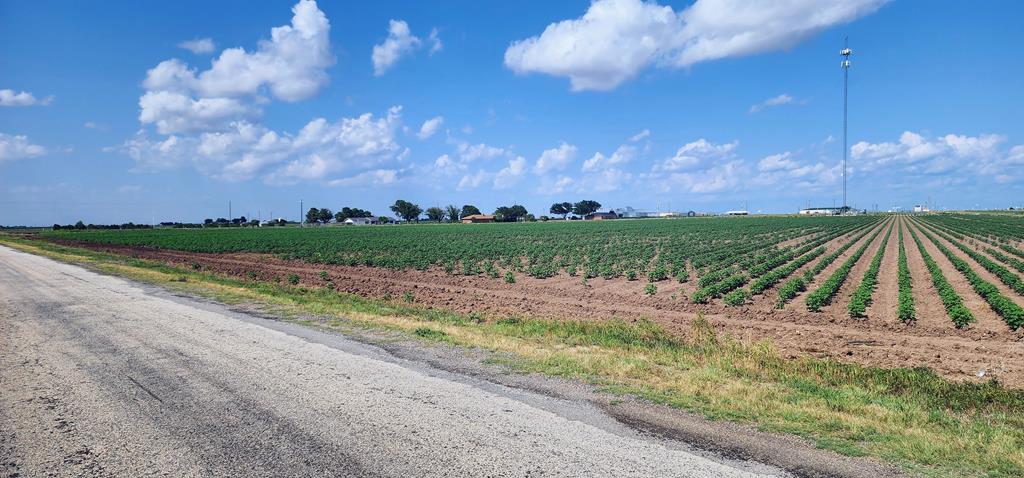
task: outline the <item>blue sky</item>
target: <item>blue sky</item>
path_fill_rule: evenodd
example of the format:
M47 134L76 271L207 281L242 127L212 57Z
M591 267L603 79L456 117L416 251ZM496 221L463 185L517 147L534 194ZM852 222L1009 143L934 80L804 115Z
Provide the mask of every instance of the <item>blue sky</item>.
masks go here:
M539 216L555 201L595 199L607 207L722 211L747 206L753 211L792 212L808 203L826 206L841 201L842 74L838 52L847 34L854 52L850 74L850 205L909 206L930 200L942 208L1019 206L1024 164L1024 121L1020 121L1022 68L1019 56L1024 8L1019 2L836 1L796 0L766 4L727 0L658 3L635 0L604 0L595 2L319 2L49 2L11 1L0 3L0 224L180 221L226 216L229 199L236 214L297 217L300 206L359 207L382 214L399 197L425 206L472 203L485 210L520 202Z

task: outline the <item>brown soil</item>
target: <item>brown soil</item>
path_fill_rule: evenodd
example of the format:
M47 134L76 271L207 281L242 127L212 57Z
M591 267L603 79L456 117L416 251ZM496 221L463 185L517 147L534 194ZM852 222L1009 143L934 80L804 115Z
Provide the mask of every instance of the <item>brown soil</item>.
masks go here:
M324 287L329 284L319 276L325 270L336 290L378 299L389 296L399 301L408 291L420 306L493 316L531 316L556 319L606 320L615 316L629 320L647 316L675 334L687 334L696 315L700 312L721 331L744 341L771 340L784 356L809 355L884 367L926 366L947 377L959 380L977 380L975 374L983 369L1010 386L1024 387L1024 331L1013 332L997 317L983 317L983 312L993 315L985 302L968 304L985 326L974 326L964 330L955 329L930 285L930 279L915 246L905 231L920 320L911 326L873 315L866 321L849 319L843 299L830 312L808 313L799 297L785 310L772 309L777 294L770 290L744 307L726 307L719 300L707 305L694 304L685 298L694 290L693 281L681 285L672 280L659 282L656 296L644 295L644 281L591 279L585 285L581 278L564 275L539 280L519 273L514 284L481 276L448 275L439 269L425 271L311 264L262 254L208 254L77 243L73 245L148 259L190 269L195 263L204 270L245 279L285 282L289 274L299 275L302 286ZM964 296L978 298L946 260L947 275ZM845 237L829 243L830 251L849 238ZM940 263L946 259L937 251L930 251ZM896 249L885 260L896 262ZM861 276L852 274L850 280L858 283ZM819 281L831 271L827 269L819 275ZM870 251L861 262L871 260ZM831 269L845 259L840 257Z
M897 314L898 310L899 292L898 274L899 240L898 232L901 226L902 219L898 219L891 231L878 275L878 282L872 297L872 301L865 312L869 320L874 320L892 323L900 323Z
M859 239L856 243L845 251L824 269L817 274L807 286L805 291L800 293L785 306L786 310L800 311L813 316L824 317L834 320L838 318L848 317L844 310L825 310L828 306L820 312L814 313L808 311L805 302L805 296L818 288L827 279L866 242L870 240L875 232L887 226L887 222L875 226L863 237ZM854 268L852 273L847 279L847 283L854 277L859 281L859 276L853 276L857 268ZM803 268L810 268L822 259L818 258ZM834 252L841 244L827 250L826 254ZM876 241L881 237L880 233L875 239ZM873 249L870 245L868 251ZM797 272L803 273L803 269Z
M928 270L916 244L910 234L909 222L901 218L900 225L904 233L904 246L906 251L908 265L911 272L912 294L914 298L916 321L913 326L939 329L953 326L952 322L948 315L942 302L938 298L937 293Z
M881 232L871 243L852 268L830 304L822 308L822 313L843 317L848 320L855 321L864 320L849 317L847 305L854 291L860 286L863 276L888 233L892 220L883 222ZM849 256L854 254L859 246L851 248L848 252ZM829 277L824 275L814 281L820 283ZM839 268L843 262L837 261L832 266Z
M931 240L922 234L920 226L912 222L908 222L908 227L916 233L928 253L939 266L947 280L962 299L964 304L972 313L977 320L965 327L995 332L1008 328L1000 317L990 308L988 304L973 288L961 272L957 270L949 260L935 245ZM937 293L925 297L924 300L936 300L942 305Z
M767 289L757 296L753 302L749 307L754 311L766 313L772 313L776 311L775 306L778 296L778 288L790 278L801 276L806 270L815 266L824 256L834 252L837 249L841 247L862 231L858 230L843 235L825 244L826 252L822 255L797 269L791 275ZM785 309L796 308L802 307L800 305L794 306L794 302L799 301L799 296L786 304ZM818 275L825 274L828 268ZM805 305L804 308L798 310L805 310Z
M936 234L932 230L928 230L939 242L952 251L954 255L967 262L978 275L983 279L991 283L1006 297L1021 306L1024 306L1024 300L1019 294L1003 283L999 277L987 270L979 263L962 251L949 241ZM987 257L997 263L999 263L983 252L980 252L980 255ZM919 231L922 226L917 225Z

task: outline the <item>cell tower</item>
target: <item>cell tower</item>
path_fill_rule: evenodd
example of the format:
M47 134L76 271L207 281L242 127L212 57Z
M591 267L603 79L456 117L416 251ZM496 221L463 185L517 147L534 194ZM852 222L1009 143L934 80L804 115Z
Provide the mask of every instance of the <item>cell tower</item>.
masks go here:
M848 86L848 70L851 65L850 58L852 51L848 46L848 37L844 39L844 47L840 53L843 58L841 64L844 74L844 92L843 99L844 103L843 120L843 210L846 211L847 205L847 161L848 149L847 144Z

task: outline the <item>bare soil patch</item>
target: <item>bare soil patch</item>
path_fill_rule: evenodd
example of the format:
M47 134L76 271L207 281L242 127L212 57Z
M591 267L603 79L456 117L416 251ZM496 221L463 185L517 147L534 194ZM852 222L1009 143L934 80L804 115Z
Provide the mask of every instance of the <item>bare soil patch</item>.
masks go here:
M492 316L530 316L555 319L606 320L615 317L631 320L648 317L675 334L688 334L692 319L701 312L721 331L745 341L771 340L784 356L808 355L884 367L927 366L955 380L977 380L976 373L983 369L1010 386L1024 387L1024 331L1013 332L996 317L982 317L983 312L994 315L988 307L963 281L961 276L937 250L928 250L948 269L947 276L966 297L978 299L968 304L985 325L955 330L930 284L928 273L910 237L905 231L919 320L910 326L891 320L853 321L846 315L845 302L828 312L808 313L801 302L782 311L771 308L776 296L771 291L742 307L725 307L719 300L709 304L693 304L687 299L694 285L667 281L657 282L658 292L653 296L644 294L645 281L590 279L585 285L581 278L563 274L547 279L536 279L519 273L514 284L482 276L448 275L442 269L400 271L360 266L321 265L282 259L267 254L203 254L120 246L73 243L76 246L153 260L184 268L198 267L203 270L243 279L287 283L288 275L298 275L300 284L309 287L333 287L339 291L377 299L401 300L408 292L419 306ZM895 262L898 253L894 250L885 260ZM832 251L841 239L829 244ZM850 280L859 281L859 276L852 275Z

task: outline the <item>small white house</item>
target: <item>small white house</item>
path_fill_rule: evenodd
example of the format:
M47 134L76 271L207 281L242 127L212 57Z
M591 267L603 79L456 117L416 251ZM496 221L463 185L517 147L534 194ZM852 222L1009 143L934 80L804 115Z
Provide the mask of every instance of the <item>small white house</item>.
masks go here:
M377 217L360 217L358 218L349 218L344 221L344 225L371 225L377 223Z

